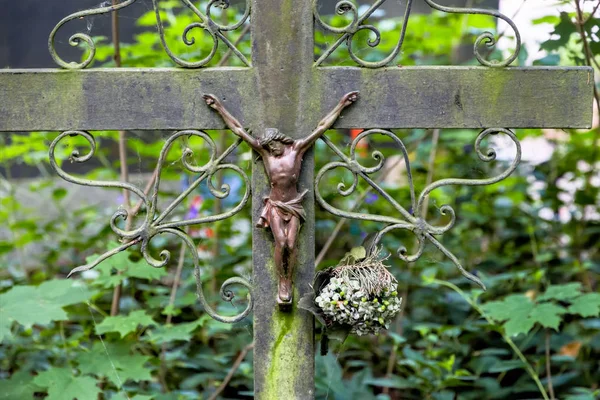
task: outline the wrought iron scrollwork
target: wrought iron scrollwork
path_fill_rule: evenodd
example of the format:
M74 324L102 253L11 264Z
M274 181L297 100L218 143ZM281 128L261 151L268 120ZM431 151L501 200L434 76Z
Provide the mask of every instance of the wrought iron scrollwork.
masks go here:
M335 12L340 15L349 14L353 20L343 27L334 27L323 20L318 11L318 0L313 0L313 11L316 24L326 32L341 35L332 45L327 48L315 63L315 67L321 65L342 43L346 43L349 55L358 65L369 68L383 67L393 61L402 49L410 16L413 0L407 0L406 8L398 42L389 55L379 61L367 61L358 57L353 48L353 42L356 33L362 30L370 31L375 37L367 41L368 46L377 47L381 40L381 32L373 25L363 23L387 0L377 0L360 16L353 0L343 0L336 3ZM521 46L521 38L518 28L511 19L497 11L475 8L449 7L440 5L432 0L423 0L433 9L448 13L477 14L492 16L505 21L515 33L516 47L513 53L505 60L499 62L486 60L480 51L480 45L484 44L490 48L496 46L496 37L490 32L485 32L478 36L474 44L474 55L482 65L490 67L504 67L510 65L518 56Z
M69 39L70 46L78 46L81 42L85 42L89 49L89 53L85 60L79 63L75 62L65 62L57 53L55 47L55 36L62 26L71 21L78 19L83 19L87 17L104 14L122 9L136 2L138 0L127 0L116 5L106 5L93 9L80 11L72 14L64 18L54 27L49 36L48 45L50 54L56 63L62 67L68 69L81 69L87 67L94 59L96 52L96 46L90 35L85 33L74 33Z
M335 27L328 24L320 17L318 10L318 0L314 0L313 5L313 10L316 22L323 29L328 32L338 34L342 34L329 48L328 47L314 64L319 67L345 40L350 57L358 64L364 67L375 68L384 66L391 62L397 56L401 49L404 39L412 5L412 0L408 0L401 32L399 40L390 54L380 61L375 62L363 60L355 54L352 44L356 33L362 30L368 30L376 37L367 41L368 46L375 47L379 45L381 39L381 35L379 31L375 26L362 23L368 18L387 0L378 0L361 15L358 14L358 10L356 6L352 1L346 0L339 1L336 5L335 9L337 14L341 15L348 14L352 14L352 21L343 27Z
M234 296L228 288L233 285L241 285L248 289L248 303L243 312L233 316L223 316L218 314L207 301L203 293L198 254L192 239L181 228L192 225L207 223L227 219L238 213L247 203L250 196L250 182L246 173L236 165L224 162L225 158L240 145L240 138L218 156L215 142L205 132L196 130L184 130L175 133L166 141L161 151L157 164L157 174L149 197L141 189L129 183L92 180L76 177L64 171L58 164L55 154L56 147L63 139L75 136L83 137L91 147L87 154L81 156L77 149L71 153L70 160L77 163L85 163L94 156L96 149L96 140L90 133L83 131L67 131L62 133L51 143L49 153L51 167L61 178L69 182L84 186L118 188L130 191L141 199L145 207L145 217L140 226L127 230L119 228L118 222L133 217L126 209L118 209L110 219L110 226L114 233L120 237L123 244L103 254L89 264L74 268L69 275L78 272L90 270L108 258L137 244L141 244L141 252L144 258L152 267L159 268L167 265L170 259L170 252L164 249L157 260L149 251L149 242L159 234L169 234L175 236L184 242L193 259L198 298L205 311L213 318L221 322L232 323L239 321L249 314L253 305L251 284L245 279L238 277L227 279L221 286L220 293L223 300L230 301ZM200 137L209 146L210 160L204 166L193 166L189 160L194 151L187 146L182 152L182 163L185 169L199 176L159 214L157 207L157 200L160 183L160 174L169 151L176 140L183 137ZM217 189L213 183L214 173L223 170L235 171L245 183L245 191L238 204L231 209L222 213L185 220L165 221L174 209L204 181L213 196L221 200L229 195L231 189L226 183Z
M212 10L214 6L224 9L229 7L229 0L210 0L206 7L205 13L201 12L190 0L181 0L198 18L199 22L194 22L187 26L182 33L182 42L188 46L195 45L195 39L189 37L190 32L197 28L203 30L211 37L213 44L209 54L199 61L187 61L174 54L169 47L166 41L164 28L160 13L159 0L153 0L153 4L157 22L157 27L163 47L171 59L180 66L187 68L198 68L207 65L215 56L219 42L224 43L246 66L250 66L250 62L240 51L222 32L233 31L241 27L249 18L251 6L251 0L246 0L244 13L236 23L225 25L219 23L212 19ZM119 10L129 6L138 0L127 0L115 5L106 5L93 9L76 12L64 18L55 26L50 35L48 43L50 54L57 64L66 69L82 69L90 65L96 55L96 46L91 36L85 33L75 33L70 38L68 43L73 47L85 42L90 52L82 62L65 62L57 53L55 47L55 37L60 28L68 22L93 16L100 15Z
M475 141L475 152L481 161L490 162L496 159L495 149L482 149L482 141L488 136L500 133L507 135L516 145L516 154L508 168L498 175L484 179L462 179L454 178L438 180L426 186L417 198L415 193L408 153L402 141L391 131L379 129L371 129L363 132L354 139L350 147L350 156L346 155L325 136L321 139L343 160L328 163L320 169L315 180L315 194L317 202L330 213L340 217L377 222L387 224L376 235L370 247L372 249L376 248L385 234L395 230L405 230L413 233L417 240L417 250L412 254L408 254L407 248L401 247L397 252L398 257L405 262L413 262L419 259L423 253L426 242L430 242L452 261L464 276L485 289L485 285L479 278L465 270L458 259L434 237L449 231L455 225L456 217L454 209L449 205L443 205L439 210L442 215L448 215L451 221L441 226L429 224L424 216L423 204L430 193L437 188L453 185L480 186L496 183L508 177L517 167L521 158L521 149L519 141L511 130L500 128L493 128L480 131ZM392 139L401 151L406 167L411 203L408 210L400 204L369 176L383 168L385 161L383 154L377 149L371 154L377 165L370 167L362 166L356 158L356 147L361 140L372 135L382 135ZM384 199L392 205L399 215L391 216L361 213L339 209L328 203L319 191L319 184L327 172L337 168L345 168L353 174L353 180L348 189L344 183L338 183L337 192L343 196L348 196L356 190L359 176L363 179Z
M210 0L206 8L206 13L202 13L190 0L182 0L185 5L192 10L195 15L200 19L200 22L195 22L187 26L182 33L182 40L186 45L191 46L195 43L195 39L187 37L192 29L200 28L209 34L213 42L211 50L207 56L201 60L194 62L190 62L182 59L174 54L167 45L165 38L164 29L158 5L158 0L153 0L154 8L156 16L158 29L163 47L171 59L179 65L188 68L197 68L207 65L212 59L216 53L219 41L223 42L246 66L250 66L250 62L223 33L223 32L236 30L245 23L250 14L251 4L251 0L246 0L245 12L238 22L230 25L222 25L213 20L211 14L211 10L213 6L219 7L225 9L229 7L229 1L225 0Z
M495 36L490 32L485 32L478 36L474 44L474 54L477 59L482 65L490 67L506 67L516 60L521 48L521 38L520 33L515 23L508 17L498 11L474 8L449 7L440 5L432 0L424 0L431 8L448 13L476 14L493 16L493 17L504 20L511 28L515 32L516 47L513 53L505 60L499 62L486 60L479 50L481 44L485 44L489 48L493 48L496 44L497 41Z

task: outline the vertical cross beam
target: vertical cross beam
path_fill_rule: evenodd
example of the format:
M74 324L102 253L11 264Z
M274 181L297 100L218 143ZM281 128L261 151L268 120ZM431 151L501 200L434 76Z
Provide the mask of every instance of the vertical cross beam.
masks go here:
M276 299L278 276L273 260L273 240L270 232L255 227L253 233L254 341L255 398L259 400L274 399L314 399L314 321L310 314L295 307L298 299L309 290L314 276L314 196L313 192L314 156L311 150L304 157L301 176L298 185L299 191L310 190L302 202L308 216L301 229L298 241L298 257L293 278L294 286L294 304L291 310L286 312L279 311ZM252 0L252 61L256 76L257 100L255 104L259 111L252 118L253 128L260 132L267 128L277 128L283 133L294 138L304 137L312 130L318 121L309 110L319 109L308 101L311 89L313 54L313 19L310 0ZM264 199L269 192L268 182L260 157L254 157L252 205L254 226L258 220Z

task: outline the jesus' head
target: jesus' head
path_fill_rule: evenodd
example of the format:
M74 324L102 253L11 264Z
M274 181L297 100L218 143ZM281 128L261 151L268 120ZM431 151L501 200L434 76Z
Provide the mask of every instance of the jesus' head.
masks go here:
M267 128L262 138L260 138L260 145L264 148L268 150L272 154L277 157L283 155L284 151L284 145L288 145L293 143L295 140L281 133L278 129L272 128Z

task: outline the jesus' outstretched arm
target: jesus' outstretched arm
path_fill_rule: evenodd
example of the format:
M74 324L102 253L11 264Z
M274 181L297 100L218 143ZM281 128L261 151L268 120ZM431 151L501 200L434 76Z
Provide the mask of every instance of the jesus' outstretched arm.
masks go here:
M335 108L320 121L316 129L307 137L298 142L298 148L303 152L309 149L314 143L325 131L331 127L340 115L343 109L349 106L358 100L359 91L353 91L345 94Z
M219 113L230 130L245 141L255 150L260 153L264 150L257 139L252 136L245 130L241 124L223 105L213 94L205 94L203 97L207 105L214 109Z

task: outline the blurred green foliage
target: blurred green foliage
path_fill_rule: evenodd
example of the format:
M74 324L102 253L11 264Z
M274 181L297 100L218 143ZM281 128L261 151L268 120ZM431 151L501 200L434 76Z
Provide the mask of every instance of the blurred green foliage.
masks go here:
M447 202L455 207L458 223L442 240L470 270L477 272L489 289L485 294L473 288L444 256L431 247L417 263L407 266L390 257L391 268L404 298L405 309L392 330L378 337L352 337L324 357L316 355L318 399L540 399L551 387L557 399L584 400L598 398L600 377L600 295L597 288L600 271L600 161L597 130L560 131L518 130L524 145L525 160L515 175L491 187L449 187L432 192L429 207L430 222L445 222L438 208ZM175 272L176 256L167 270L148 267L137 250L121 253L76 280L64 280L68 270L116 245L108 221L120 201L115 190L115 207L103 208L77 200L77 187L58 184L46 163L48 144L55 134L41 132L2 138L0 158L5 173L1 180L0 217L4 229L0 241L0 399L19 400L32 398L63 399L103 399L166 400L207 398L221 384L239 353L252 341L251 319L232 326L209 319L197 305L190 259L185 260L180 286L173 303L169 300ZM496 21L489 17L436 13L412 16L398 65L477 63L460 57L483 30L495 30ZM409 151L417 192L426 185L428 172L436 179L451 177L479 177L496 173L507 163L501 159L486 166L473 152L474 131L443 130L436 145L429 130L397 130ZM231 220L216 223L198 239L206 290L223 313L244 307L242 292L231 305L219 302L216 290L225 279L236 274L249 276L251 265L250 217L248 208ZM546 16L533 22L554 26L553 34L540 46L548 53L533 65L584 65L586 61L573 12ZM136 23L147 30L122 47L123 65L139 67L173 66L155 33L153 12L146 13ZM196 31L196 46L188 47L181 40L181 33L194 16L177 1L162 1L161 6L171 50L187 60L203 57L212 45ZM153 135L130 133L128 137L129 165L131 172L150 171L167 134ZM319 268L335 264L345 252L361 243L365 234L382 227L375 223L348 221ZM98 132L98 163L84 173L96 179L118 179L118 161L113 148L117 132ZM221 397L235 399L252 397L252 358L250 353L236 371ZM380 59L394 46L401 19L389 18L374 22L382 31L382 45L356 49L366 59ZM410 204L401 168L382 185L400 204ZM317 208L317 252L322 247L338 220ZM599 19L592 15L583 26L594 55L600 54ZM176 150L171 152L162 179L170 182L185 181ZM370 196L357 210L381 214L394 212L381 198ZM11 179L10 171L23 165L37 168L42 178L27 182ZM96 65L112 66L113 51L106 38L99 38ZM20 193L27 184L54 212L33 208ZM386 237L386 250L415 244L411 235L394 234ZM353 207L357 198L343 198L322 187L326 199L343 209ZM176 255L180 244L166 237L151 242L156 252L166 248ZM353 65L342 45L329 59L326 65ZM119 316L109 316L114 287L123 284ZM316 146L318 168L334 157L322 142ZM387 143L370 142L367 147L380 149L388 159L399 152ZM246 146L236 154L238 164L248 170L251 154ZM552 148L545 159L529 162L541 143ZM350 142L346 132L329 132L329 137L342 147ZM334 39L318 31L315 36L318 53ZM59 159L66 160L73 148L83 145L74 141L60 147ZM341 174L328 174L328 188L351 178ZM234 21L241 11L231 6L220 19ZM206 197L197 213L213 212L214 201ZM237 47L250 58L248 36ZM344 16L333 16L328 22L342 27ZM206 154L196 151L196 163L206 162ZM225 53L222 45L212 65L216 65ZM519 62L524 65L528 50L523 47ZM183 217L189 209L179 209L175 217ZM233 56L226 65L241 65ZM217 142L224 134L211 132ZM497 49L488 56L502 58ZM165 192L165 199L179 190ZM229 134L221 145L232 142ZM360 185L356 195L368 189Z

